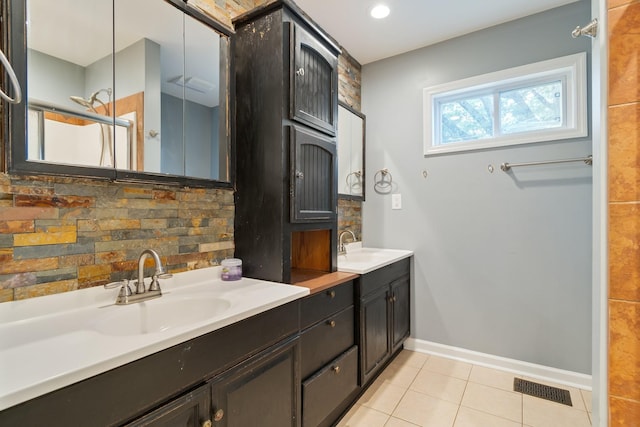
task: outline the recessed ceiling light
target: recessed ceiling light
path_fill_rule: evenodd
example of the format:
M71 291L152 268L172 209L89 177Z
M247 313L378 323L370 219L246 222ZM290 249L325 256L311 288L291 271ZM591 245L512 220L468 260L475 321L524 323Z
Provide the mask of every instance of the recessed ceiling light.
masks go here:
M385 5L380 4L380 5L375 6L371 11L371 16L374 18L378 19L382 19L388 16L390 12L390 8Z

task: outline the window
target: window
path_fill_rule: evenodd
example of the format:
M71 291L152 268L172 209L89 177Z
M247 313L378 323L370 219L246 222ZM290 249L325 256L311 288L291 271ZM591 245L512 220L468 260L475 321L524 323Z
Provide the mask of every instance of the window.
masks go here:
M587 136L586 53L580 53L435 86L423 90L424 111L424 154L426 155L580 137Z

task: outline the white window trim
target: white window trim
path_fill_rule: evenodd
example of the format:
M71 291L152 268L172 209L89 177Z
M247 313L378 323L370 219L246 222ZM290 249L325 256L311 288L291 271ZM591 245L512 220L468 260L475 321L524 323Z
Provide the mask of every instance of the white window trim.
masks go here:
M586 52L562 57L499 71L430 87L423 89L424 156L448 153L483 149L522 144L584 137L588 136L587 115L587 87ZM453 96L457 94L471 94L476 91L517 82L548 78L551 75L566 79L566 125L558 128L496 136L491 138L435 145L437 127L435 103L439 98Z

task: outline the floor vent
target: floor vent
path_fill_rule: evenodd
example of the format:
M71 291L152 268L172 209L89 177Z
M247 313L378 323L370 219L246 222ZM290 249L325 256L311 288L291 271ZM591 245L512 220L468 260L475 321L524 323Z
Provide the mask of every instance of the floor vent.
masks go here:
M514 378L514 391L519 392L536 397L548 400L570 406L572 406L570 391L554 387L533 382L518 378Z

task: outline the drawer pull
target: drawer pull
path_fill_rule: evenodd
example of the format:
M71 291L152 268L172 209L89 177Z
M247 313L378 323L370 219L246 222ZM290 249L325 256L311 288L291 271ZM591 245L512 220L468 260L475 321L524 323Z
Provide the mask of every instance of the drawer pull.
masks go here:
M202 427L212 427L212 422L211 420L207 420L202 423Z
M214 421L216 421L217 422L222 420L224 416L224 411L221 409L219 409L215 412L214 417Z
M336 324L335 320L329 320L328 322L327 320L327 325L328 325L332 328L333 328L337 325Z
M331 298L335 298L336 292L332 290L333 291L327 291L327 295Z
M333 366L332 369L336 374L339 374L340 372L340 367L338 366Z

